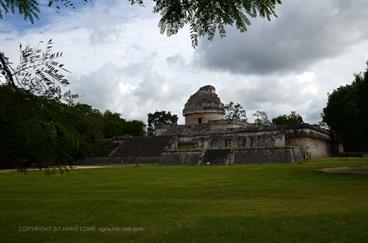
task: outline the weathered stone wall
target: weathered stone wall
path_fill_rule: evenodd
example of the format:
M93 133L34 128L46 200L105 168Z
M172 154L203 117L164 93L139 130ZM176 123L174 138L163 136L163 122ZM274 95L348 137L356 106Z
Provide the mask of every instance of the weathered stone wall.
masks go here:
M164 152L161 156L160 160L160 164L167 165L175 165L173 164L180 165L196 165L201 163L203 157L205 152L203 151L172 151L168 152Z
M218 120L223 119L223 114L216 112L210 113L212 112L208 112L204 113L199 113L189 114L185 116L185 122L187 125L198 124L199 118L201 118L201 123L207 123L211 120Z
M158 163L164 165L185 165L218 164L233 164L256 163L293 163L297 161L303 160L303 152L298 148L288 147L277 148L274 147L270 148L255 148L233 149L203 150L172 151L162 152L161 156L147 157L114 157L92 158L87 159L82 163L89 164L122 164L127 163L136 164L143 164Z
M225 165L223 164L228 165L233 163L233 152L229 149L208 149L210 150L206 150L203 160L202 159L203 164L206 164Z
M86 158L78 163L83 164L94 165L109 164L120 164L121 162L121 158L115 157L96 157L92 158Z
M213 120L209 121L209 126L210 124L211 129L219 130L219 129L223 130L227 129L242 128L247 128L253 126L243 121L235 120L229 120L225 119L223 120Z
M299 161L303 159L302 154L299 148L285 147L281 148L264 148L250 149L234 150L234 164L253 163L293 163Z
M304 159L299 148L287 147L277 148L237 149L233 150L227 149L200 151L191 150L193 151L178 151L164 152L161 157L160 164L167 165L187 165L224 164L234 164L257 163L293 163ZM213 156L215 152L221 153L221 156Z
M278 132L253 132L249 133L235 133L202 135L192 136L180 136L177 141L178 148L187 148L187 144L192 144L192 148L214 149L237 148L267 147L278 147L285 146L285 136Z
M176 138L171 136L149 136L147 137L134 137L123 140L119 145L110 155L112 157L121 157L128 158L131 160L134 158L142 158L146 157L149 158L153 157L155 158L160 156L162 152L167 149L171 149L175 146L175 142Z
M287 138L285 142L287 146L298 146L303 154L304 158L309 159L319 158L322 157L326 157L334 155L334 148L333 143L329 140L325 140L317 138L305 137L290 137L292 138Z
M115 153L117 157L130 157L126 161L130 163L157 163L159 162L171 164L191 164L201 163L197 156L199 150L227 150L232 151L227 159L223 156L220 158L218 163L232 163L232 161L244 163L272 163L293 162L302 159L309 159L329 156L333 155L337 147L329 131L312 125L304 124L295 128L282 127L278 127L274 125L268 126L243 125L237 121L237 123L226 121L212 121L206 124L162 126L163 134L171 136L159 136L144 138L131 138L120 144ZM166 154L159 158L162 153ZM293 147L288 149L287 145Z
M81 161L81 164L97 165L100 164L122 164L126 163L130 164L130 163L134 164L135 163L140 164L159 163L160 161L160 156L156 156L154 157L104 157L88 158L84 159L86 160Z

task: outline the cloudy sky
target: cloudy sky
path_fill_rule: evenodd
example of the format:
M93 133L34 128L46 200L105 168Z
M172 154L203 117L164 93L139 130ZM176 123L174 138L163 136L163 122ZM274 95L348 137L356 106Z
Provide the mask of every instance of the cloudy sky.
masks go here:
M354 73L364 71L368 57L368 1L361 0L283 0L283 4L277 7L278 18L273 18L271 22L264 19L254 19L247 32L239 33L236 29L228 28L227 38L222 39L218 38L212 42L202 39L196 49L192 48L188 29L181 30L177 36L168 37L160 34L157 25L160 17L152 13L151 1L145 0L146 7L132 6L124 0L94 0L90 4L78 7L76 11L66 10L57 15L53 9L46 9L40 20L33 25L19 18L8 16L0 24L0 50L5 52L15 63L18 58L19 43L35 46L41 41L54 40L55 50L62 51L64 56L61 60L70 71L71 89L80 95L79 101L90 104L101 110L107 109L121 113L124 118L146 120L146 114L158 110L168 110L180 116L180 124L184 121L181 114L185 101L200 87L207 84L214 85L223 103L233 101L246 107L248 119L253 120L252 115L256 110L266 111L270 117L295 111L303 116L306 121L313 123L320 121L320 114L327 101L327 93L340 86L352 82Z

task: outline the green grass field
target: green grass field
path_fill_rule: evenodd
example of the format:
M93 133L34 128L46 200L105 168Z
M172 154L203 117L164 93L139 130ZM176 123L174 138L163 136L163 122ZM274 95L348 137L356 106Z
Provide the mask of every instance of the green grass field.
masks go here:
M317 168L351 166L349 167L368 166L368 158L332 158L328 159L311 161L298 164L211 166L148 166L105 168L85 170L76 170L63 174L57 173L49 177L42 172L30 172L26 175L21 173L0 173L0 242L161 242L368 242L368 175L338 174L330 174L317 171Z

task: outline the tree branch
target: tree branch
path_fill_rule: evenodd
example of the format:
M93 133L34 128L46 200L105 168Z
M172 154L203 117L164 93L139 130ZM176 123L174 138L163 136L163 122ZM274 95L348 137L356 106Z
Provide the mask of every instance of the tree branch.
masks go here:
M17 89L17 87L14 81L13 76L13 75L7 65L4 54L1 51L0 53L0 61L3 67L3 69L5 72L7 77L5 77L6 81L8 81L13 88Z

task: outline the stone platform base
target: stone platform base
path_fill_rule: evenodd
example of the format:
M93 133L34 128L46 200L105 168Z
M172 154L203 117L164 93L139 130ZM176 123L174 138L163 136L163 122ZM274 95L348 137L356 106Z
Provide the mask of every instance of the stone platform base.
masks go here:
M223 165L236 164L259 163L292 163L303 160L303 155L299 148L291 147L273 147L271 148L258 148L236 149L199 150L169 151L162 152L160 156L140 156L118 157L92 158L85 160L83 164L123 164L127 163L138 164L150 164L175 165Z

